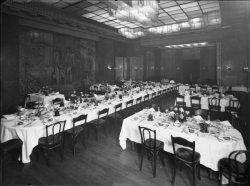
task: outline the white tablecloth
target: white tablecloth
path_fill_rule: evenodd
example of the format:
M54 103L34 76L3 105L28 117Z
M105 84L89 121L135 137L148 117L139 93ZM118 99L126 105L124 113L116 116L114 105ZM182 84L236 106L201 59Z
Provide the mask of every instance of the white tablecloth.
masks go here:
M38 145L38 141L40 137L46 137L45 130L45 126L38 117L34 121L30 121L30 124L26 125L27 124L21 125L16 125L16 124L20 117L16 117L10 120L2 119L1 122L1 143L15 138L19 138L23 141L22 154L22 159L23 163L30 163L30 156L34 147ZM97 106L90 106L86 108L82 108L78 110L74 110L70 112L63 113L59 116L53 117L54 121L52 122L66 120L65 130L72 128L72 119L77 116L81 114L88 114L87 118L87 122L97 119L98 115L98 111L104 108L109 108L109 114L113 114L115 110L114 106L122 102L122 109L126 108L126 102L132 99L135 101L132 103L136 104L136 98L141 97L143 101L145 95L150 94L150 100L152 93L157 92L161 90L169 88L171 86L166 86L162 88L156 88L153 90L149 90L146 92L140 92L136 94L129 96L124 96L122 100L118 98L114 99L111 101L107 101ZM81 107L82 106L87 103L82 103Z
M190 85L180 85L179 88L179 92L180 94L184 94L185 92L185 90L190 89ZM211 93L212 93L212 87L210 86L208 86L207 89L208 92ZM225 91L223 87L219 87L219 92L220 92L224 93ZM201 88L198 86L196 86L196 91L200 91Z
M200 163L205 166L215 171L219 171L217 166L218 162L221 158L229 157L228 156L231 152L235 150L246 150L246 148L240 132L235 129L230 129L225 135L235 136L234 137L237 141L233 140L229 141L220 141L212 135L201 133L200 132L198 137L197 134L188 134L183 131L183 126L178 127L171 124L166 128L163 126L154 126L155 121L150 121L144 120L142 121L139 119L135 121L133 118L137 115L142 113L146 111L142 111L125 119L123 122L119 138L122 149L126 149L126 140L129 139L129 140L137 143L141 143L141 139L139 130L137 126L142 126L147 127L151 129L156 130L157 135L157 139L164 142L164 150L173 154L173 150L171 140L171 135L176 136L182 137L190 141L195 141L196 145L195 150L201 154Z
M32 93L34 94L29 94L30 96L30 101L40 101L45 105L52 105L52 101L57 98L61 98L61 99L65 100L65 96L62 94L50 94L47 96L44 95L39 93Z

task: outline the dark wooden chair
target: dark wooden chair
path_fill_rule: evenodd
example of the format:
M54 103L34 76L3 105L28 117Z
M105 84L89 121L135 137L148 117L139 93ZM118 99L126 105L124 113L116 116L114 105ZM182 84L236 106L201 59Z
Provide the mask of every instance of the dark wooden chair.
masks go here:
M95 120L91 122L90 123L91 126L93 126L96 132L96 139L98 142L99 136L100 135L98 135L100 131L101 128L104 128L104 131L107 138L107 133L105 125L108 123L108 115L109 109L107 108L105 108L101 110L98 113L98 118Z
M220 119L221 115L221 109L220 102L220 98L215 97L209 98L208 99L209 115L210 115L211 119L211 120Z
M142 102L143 107L149 107L149 94L145 95L144 97L143 104Z
M136 105L134 107L134 112L137 112L141 110L142 108L142 103L141 105L142 101L142 97L138 97L136 100Z
M47 166L49 167L49 161L48 154L49 150L58 149L59 149L60 154L62 162L64 158L63 149L63 140L64 135L63 134L65 127L66 119L65 121L61 121L46 125L46 137L44 137L40 138L38 142L38 146L37 159L39 159L39 151L40 149L43 150L44 158L45 156Z
M108 119L112 121L110 122L114 124L114 130L117 129L118 129L119 126L118 123L119 120L122 120L123 116L122 105L122 103L118 103L120 104L115 105L115 111L114 113L109 115L108 118ZM119 130L117 130L118 131L119 133Z
M233 183L237 185L249 185L250 170L249 166L249 162L248 156L249 158L249 152L245 150L237 150L239 151L234 151L229 154L228 158L224 158L219 161L218 166L219 170L220 186L222 183L222 175L226 177L229 181L229 185L233 185L231 184ZM244 155L247 159L246 161L242 163L243 162L238 161L238 157Z
M196 86L195 85L191 85L190 87L190 91L196 92Z
M82 137L82 143L85 148L86 148L85 139L84 141L84 136L82 136L86 123L87 119L87 115L88 114L84 115L85 114L81 115L75 118L73 118L73 127L71 129L64 131L69 134L70 134L70 135L72 139L73 155L75 156L76 151L76 147L77 141L79 137Z
M6 159L6 158L10 152L15 151L13 150L18 150L18 154L20 158L20 162L22 162L22 146L23 142L19 139L12 139L2 143L0 141L0 152L1 150L0 155L1 161L0 166L1 172L0 170L1 174L0 183L2 184L4 181L4 166Z
M207 92L207 86L200 86L200 91L203 92Z
M177 95L176 97L175 104L176 102L176 106L186 108L185 97L186 96L181 95Z
M238 116L239 118L240 108L240 103L238 99L231 99L229 102L229 106L225 108L225 111L231 113L233 116L237 118Z
M55 105L57 105L64 106L64 102L62 98L56 98L52 100L52 104Z
M148 128L144 127L138 126L139 128L141 139L142 149L141 147L141 151L140 168L139 166L140 171L142 170L142 166L144 154L147 152L148 152L149 158L151 158L153 170L153 177L156 177L156 163L157 157L160 151L164 152L163 151L164 142L163 144L163 142L156 139L156 130L152 130ZM163 164L164 164L163 157L161 159Z
M196 110L201 109L201 97L197 96L192 96L190 97L191 107L193 111Z
M131 99L133 100L130 100L125 103L126 107L124 110L125 117L127 117L133 114L134 112L133 105L133 101L135 100Z
M219 91L219 87L212 87L212 93L220 92Z
M187 166L191 169L193 177L193 186L196 186L195 179L196 168L198 168L198 177L200 180L200 155L199 153L195 151L195 142L191 142L183 138L179 137L174 137L171 135L173 149L174 157L174 172L172 180L172 182L173 186L175 182L176 172L177 167L178 163L183 164ZM176 149L176 144L183 146Z

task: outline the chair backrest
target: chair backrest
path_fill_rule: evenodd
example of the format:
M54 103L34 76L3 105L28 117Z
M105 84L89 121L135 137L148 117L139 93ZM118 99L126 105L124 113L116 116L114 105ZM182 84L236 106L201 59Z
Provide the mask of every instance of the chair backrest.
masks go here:
M153 99L156 95L156 92L152 93L152 97Z
M220 107L221 109L220 104L220 98L212 97L214 98L208 98L208 103L210 112L211 111L220 111Z
M82 114L84 115L81 115L75 118L73 118L73 131L74 129L75 125L78 121L80 123L81 121L81 124L77 124L80 125L85 124L87 120L87 114Z
M126 108L127 108L133 105L133 100L130 100L126 102Z
M175 145L177 144L182 146L190 148L192 151L192 162L194 162L195 158L195 144L194 140L193 142L191 142L181 137L174 137L171 135L172 144L173 148L174 156L179 159L181 160L189 163L188 161L183 159L179 156L176 154L176 150L177 150Z
M149 94L148 94L144 96L144 101L150 100L149 99Z
M60 104L60 106L63 100L60 98L56 98L52 100L53 105L56 104Z
M212 87L212 93L219 92L219 87Z
M201 97L197 96L192 96L191 98L190 96L191 107L195 109L200 109L201 107Z
M98 90L98 86L94 86L94 91L97 92Z
M26 108L27 108L27 103L31 102L31 99L29 94L25 94L24 99L24 103L23 107Z
M122 109L122 103L118 103L120 104L115 105L115 114L117 111L121 111Z
M46 125L46 139L45 141L47 146L51 145L49 146L57 145L62 143L62 133L64 132L66 120L62 121L60 121L53 123L49 125ZM50 141L49 139L50 136Z
M232 175L235 177L234 182L237 183L247 183L249 178L250 173L249 162L249 155L250 155L248 151L246 150L238 150L230 153L228 157L229 161L229 175L232 176ZM242 163L238 161L238 159L240 156L244 156L246 157L246 161ZM233 167L233 171L232 169Z
M205 91L206 93L207 89L207 86L200 86L200 90L203 91Z
M191 92L192 91L196 91L196 86L192 85L190 87Z
M140 132L141 140L142 145L146 148L152 149L156 149L156 130L152 130L146 127L144 127L138 126ZM146 142L147 138L148 139L152 139L147 143Z
M184 98L186 98L182 95L177 95L176 98L176 105L181 107L185 107L185 103Z
M109 109L110 108L105 108L101 110L98 112L98 123L99 121L100 118L104 118L106 120L108 115Z
M229 108L233 108L238 109L240 108L240 103L238 99L231 99L229 102Z
M137 104L141 103L142 97L140 97L136 99L136 104Z

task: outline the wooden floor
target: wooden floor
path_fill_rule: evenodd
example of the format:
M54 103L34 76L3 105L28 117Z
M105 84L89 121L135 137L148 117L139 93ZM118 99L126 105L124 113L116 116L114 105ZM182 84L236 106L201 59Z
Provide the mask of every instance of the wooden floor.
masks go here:
M52 151L50 154L51 166L48 168L41 153L38 162L36 159L36 150L35 148L31 156L31 163L23 165L13 162L6 164L4 171L4 185L78 185L97 186L101 185L108 186L154 186L152 185L166 186L171 185L171 181L173 170L173 155L165 152L165 166L162 165L158 158L157 165L156 178L153 178L151 164L147 159L144 159L142 171L139 171L139 157L140 145L135 145L134 151L130 147L130 142L127 142L127 150L122 150L119 144L118 138L122 121L116 123L117 128L111 124L107 126L109 133L107 137L101 134L98 143L95 139L94 131L90 131L90 136L86 140L86 144L87 148L84 148L81 143L78 143L76 156L74 158L70 146L70 138L66 138L67 142L65 146L64 153L65 157L63 162L61 162L59 154ZM218 185L218 175L214 171L211 178L208 177L208 169L202 166L201 173L201 180L196 179L197 181L197 186L205 186ZM191 174L188 168L182 170L177 172L175 186L191 186ZM168 104L173 104L173 102L169 102Z

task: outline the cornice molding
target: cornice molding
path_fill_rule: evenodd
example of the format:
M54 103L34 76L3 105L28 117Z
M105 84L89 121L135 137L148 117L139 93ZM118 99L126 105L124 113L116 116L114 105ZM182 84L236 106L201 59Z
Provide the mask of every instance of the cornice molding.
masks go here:
M80 36L87 37L91 39L97 40L98 37L102 37L119 41L126 42L127 39L120 35L115 29L109 28L104 28L103 26L95 25L91 23L88 23L86 19L67 13L61 11L61 10L39 3L27 3L23 4L11 3L6 3L3 5L1 5L1 11L7 14L15 15L22 18L21 24L25 22L26 26L30 26L31 27L35 25L27 25L28 22L36 22L35 27L43 28L44 25L46 29L46 23L49 28L52 26L62 28L64 29L63 34L67 34L66 30L68 29L70 32L75 31L80 32L76 35ZM24 21L25 18L28 21ZM60 29L56 29L55 32Z

